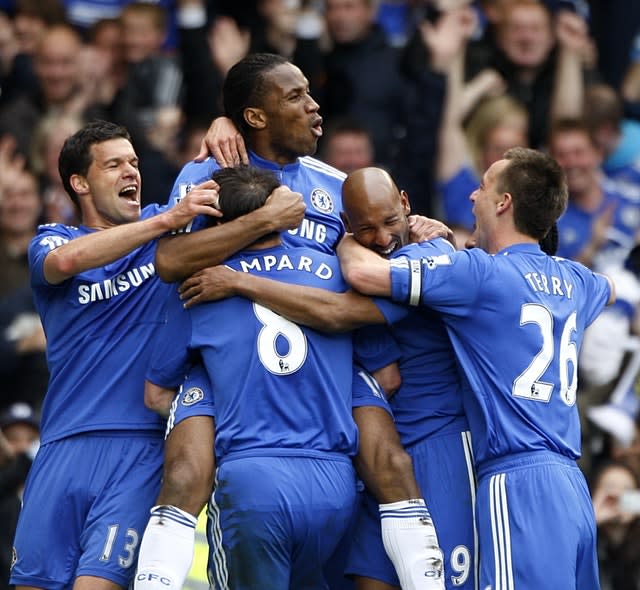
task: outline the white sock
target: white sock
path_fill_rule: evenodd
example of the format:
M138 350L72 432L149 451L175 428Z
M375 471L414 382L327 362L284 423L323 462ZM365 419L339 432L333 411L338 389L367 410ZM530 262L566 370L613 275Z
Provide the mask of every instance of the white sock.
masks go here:
M396 570L402 590L444 590L443 555L438 543L437 534L428 510L423 499L413 499L379 505L383 543L386 551Z
M190 569L193 557L195 541L195 528L197 520L194 516L174 506L164 505L152 507L151 516L143 537L140 547L137 570L134 581L134 590L180 590Z

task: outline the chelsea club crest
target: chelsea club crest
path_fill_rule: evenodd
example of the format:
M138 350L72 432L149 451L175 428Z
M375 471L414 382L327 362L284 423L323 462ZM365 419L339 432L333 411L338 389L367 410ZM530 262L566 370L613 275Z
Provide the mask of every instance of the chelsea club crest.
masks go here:
M333 212L334 208L333 200L327 191L323 189L319 188L315 188L311 193L310 199L312 204L314 208L321 212L325 213L329 213Z
M182 404L187 407L196 403L204 398L204 394L201 388L195 387L191 387L184 393L182 399Z

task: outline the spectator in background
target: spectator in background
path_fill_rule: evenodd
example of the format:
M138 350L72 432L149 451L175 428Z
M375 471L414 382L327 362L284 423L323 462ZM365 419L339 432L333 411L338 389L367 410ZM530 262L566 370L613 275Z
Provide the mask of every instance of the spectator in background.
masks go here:
M0 414L0 456L5 457L0 462L0 521L3 525L0 529L0 589L5 590L12 588L8 582L12 559L13 537L20 509L23 488L30 466L39 446L39 422L33 409L25 403L15 403Z
M14 142L6 137L0 144L0 395L0 409L15 401L27 401L34 407L39 408L46 389L48 378L45 354L45 339L42 327L34 308L30 286L27 253L29 242L35 234L38 221L42 213L42 204L39 194L36 178L23 168L23 160L12 152Z
M20 92L34 92L36 88L36 80L30 56L21 52L13 21L4 13L0 11L0 108L5 104L16 98Z
M603 170L610 177L622 182L640 187L640 124L632 120L624 118L624 107L622 99L614 87L604 84L596 84L588 88L585 95L584 118L595 143L602 152L603 156Z
M323 161L347 174L357 169L373 166L375 161L375 152L371 136L366 128L349 118L341 118L331 122L327 127L320 144L319 155Z
M156 117L159 109L170 108L179 110L182 90L182 74L178 61L162 52L162 46L167 34L167 16L166 9L160 5L143 2L132 2L124 7L120 15L122 38L123 57L127 68L123 87L117 99L115 114L119 120L128 127L139 150L143 141L148 141L148 132L156 122Z
M142 205L165 202L179 169L174 163L179 131L184 122L184 115L181 106L183 87L183 77L181 68L177 60L163 51L162 47L167 34L167 11L162 5L143 2L132 2L124 7L120 16L122 35L123 56L126 67L124 81L112 107L113 118L129 129L136 149L141 157L141 172L147 180L143 188Z
M40 120L33 136L30 164L38 179L44 207L43 221L47 223L62 223L76 226L79 222L79 212L64 188L58 169L58 158L65 139L83 127L83 121L81 117L75 114L55 113L49 113Z
M40 42L49 27L66 23L66 15L64 5L61 0L16 0L14 18L16 32L21 53L33 57L37 51Z
M594 479L592 490L593 505L598 529L598 552L601 586L602 590L638 590L640 586L640 561L638 557L640 550L640 479L626 464L618 462L612 462L602 467Z
M400 75L400 52L388 43L382 30L375 21L376 13L374 0L327 0L325 16L327 29L332 45L323 62L323 83L317 96L324 117L329 122L339 116L351 116L367 129L373 139L376 158L381 165L393 168L398 149L398 143L406 132L408 82ZM313 73L307 71L310 80L314 80Z
M84 85L81 57L84 45L78 33L68 25L54 25L45 32L38 45L34 58L35 71L38 79L39 91L36 95L24 95L12 101L0 110L0 134L10 134L16 139L18 152L26 156L30 153L32 137L41 117L51 110L69 113L83 114L90 118L104 112L95 102L92 87Z
M24 168L24 159L14 153L15 142L8 136L0 141L0 296L5 296L18 288L29 285L29 276L27 254L29 242L35 234L37 225L42 213L42 205L35 177Z
M565 171L569 192L569 201L567 209L558 221L559 239L558 255L578 261L601 272L608 272L609 268L622 266L633 246L640 226L640 193L636 190L630 190L625 185L607 180L601 168L602 153L594 143L587 127L579 120L564 119L559 121L553 126L549 138L549 151Z

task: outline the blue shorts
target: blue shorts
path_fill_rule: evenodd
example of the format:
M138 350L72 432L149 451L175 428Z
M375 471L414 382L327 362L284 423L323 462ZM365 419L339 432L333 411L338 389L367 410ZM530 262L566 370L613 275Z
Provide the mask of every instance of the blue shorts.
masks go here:
M215 418L215 409L212 390L208 376L203 366L199 365L192 369L173 401L169 417L167 421L167 427L165 437L169 435L170 431L181 422L189 417L198 416L210 416Z
M475 482L469 433L465 431L440 436L421 442L407 449L413 461L415 475L437 530L439 543L445 555L445 576L447 589L474 589L477 577L478 553L474 522ZM372 496L366 494L356 530L348 562L347 574L372 578L399 587L399 582L393 565L387 556L382 540L378 504Z
M480 466L477 507L477 520L480 543L482 549L480 587L531 590L543 588L583 590L596 590L600 588L596 547L596 526L591 500L584 476L574 461L552 452L540 451L519 454Z
M210 546L209 572L214 588L235 590L276 589L282 590L327 589L328 585L324 571L349 526L355 508L356 492L355 472L349 458L330 455L326 459L304 456L247 456L225 460L218 468L214 494L209 505L208 537Z
M12 569L10 583L53 590L71 588L76 577L83 575L104 578L126 588L133 577L140 542L160 487L163 457L163 441L161 435L135 433L124 431L83 434L41 445L28 475L14 543L16 562Z
M211 386L207 375L203 367L195 366L190 373L174 399L167 425L166 437L175 426L186 419L195 416L210 416L215 418L215 408ZM354 367L353 376L353 392L352 407L372 406L381 407L392 415L392 411L382 391L376 381L366 371Z

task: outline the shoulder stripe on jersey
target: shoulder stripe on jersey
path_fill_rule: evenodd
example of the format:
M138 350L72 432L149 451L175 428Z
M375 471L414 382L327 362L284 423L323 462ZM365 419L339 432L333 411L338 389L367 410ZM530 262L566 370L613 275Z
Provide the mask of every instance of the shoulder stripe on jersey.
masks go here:
M300 157L300 161L302 165L308 168L322 172L334 177L339 180L343 180L347 177L345 173L337 169L314 158L308 156Z
M515 590L511 553L511 545L508 506L505 481L506 474L501 473L492 476L489 483L490 491L490 512L494 559L495 568L493 590Z
M475 514L476 508L476 500L477 480L474 466L475 464L473 454L471 439L471 433L468 431L461 432L462 443L467 471L467 479L469 486L472 508L472 513ZM480 577L479 569L480 565L479 552L479 543L476 519L473 518L473 545L472 565L471 572L474 577L474 590L478 590Z
M211 588L217 588L220 590L229 590L228 569L225 551L222 542L222 535L220 519L220 510L215 501L215 491L211 496L207 509L208 523L208 536L210 544L210 554L212 558L209 565L208 572L209 583ZM218 484L217 472L213 490L217 489Z

